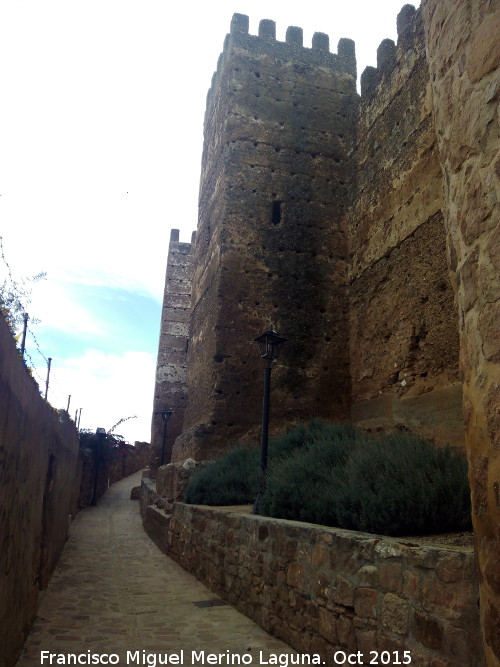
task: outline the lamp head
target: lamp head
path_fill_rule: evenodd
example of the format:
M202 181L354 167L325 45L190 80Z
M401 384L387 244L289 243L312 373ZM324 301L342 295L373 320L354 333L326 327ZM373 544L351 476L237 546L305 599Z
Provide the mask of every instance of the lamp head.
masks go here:
M288 340L278 335L271 327L269 330L254 340L259 346L260 353L261 357L271 362L279 357L281 346Z
M168 422L172 414L172 411L166 408L165 408L160 411L159 412L159 413L164 421Z

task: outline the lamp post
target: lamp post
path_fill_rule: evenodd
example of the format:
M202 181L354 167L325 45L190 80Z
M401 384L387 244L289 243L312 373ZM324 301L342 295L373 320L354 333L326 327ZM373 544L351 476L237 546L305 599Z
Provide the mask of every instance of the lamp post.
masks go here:
M269 330L254 340L258 343L261 357L266 360L264 379L264 387L262 416L261 439L261 450L259 484L259 489L253 510L254 514L258 513L259 504L265 490L268 448L268 437L270 394L271 366L274 360L278 358L281 347L287 340L279 336L272 326Z
M164 466L165 451L167 428L168 422L172 414L172 411L165 408L156 414L160 414L163 420L164 427L163 428L163 433L161 453L160 462L160 466Z
M94 474L93 493L91 503L92 506L97 506L98 481L99 471L102 449L102 445L106 437L106 430L99 426L96 430L96 441L94 453Z

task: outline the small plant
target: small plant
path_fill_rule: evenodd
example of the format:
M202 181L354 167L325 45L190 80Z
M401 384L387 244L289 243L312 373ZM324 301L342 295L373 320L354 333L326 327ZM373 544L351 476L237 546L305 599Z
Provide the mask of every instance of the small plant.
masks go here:
M241 446L233 449L204 468L199 469L194 473L189 481L184 498L187 503L195 504L224 505L248 503L254 503L258 491L259 481L260 452L258 448L249 449ZM285 456L290 453L305 445L313 434L318 434L326 427L320 420L313 420L306 424L300 424L269 442L269 460Z
M330 490L336 509L338 524L346 528L395 536L427 534L470 529L470 494L465 459L452 453L449 448L436 448L426 441L411 435L395 433L381 438L363 438L352 451L340 475L335 475L336 490Z
M32 289L31 285L40 281L46 278L46 273L42 272L26 278L14 279L10 266L5 257L2 237L0 235L0 257L7 275L0 282L0 311L4 316L10 328L14 335L22 330L23 322L23 315L30 302L30 298ZM38 323L40 321L32 319L32 322Z
M353 430L351 438L342 440L332 431L332 438L319 440L305 450L295 453L286 460L277 461L270 467L266 491L260 506L261 512L272 516L305 521L373 533L395 536L439 533L470 528L470 499L466 460L452 453L449 448L437 448L423 439L407 434L391 434L378 438Z
M196 471L190 479L185 492L185 502L193 504L222 505L244 504L254 502L258 486L258 470L259 460L257 450L251 450L243 447L239 447L230 451L224 456L211 463L207 466Z
M185 501L192 504L222 505L248 503L253 503L256 499L259 483L260 452L258 448L250 449L243 447L237 447L204 468L196 471L191 478L185 493ZM302 457L305 448L325 438L333 431L338 434L338 439L351 438L356 430L351 425L336 425L326 424L316 419L306 423L300 423L277 438L269 441L269 467L276 461L286 462L292 457Z
M118 435L113 435L109 432L103 437L88 429L82 429L78 432L79 438L79 445L81 450L89 452L92 451L100 450L100 456L103 458L110 456L121 448L126 444L122 437Z
M322 437L328 430L332 426L326 424L318 419L313 419L308 422L300 423L284 432L282 435L271 440L269 446L270 458L283 457L296 450L305 446Z
M296 430L304 432L302 446L289 453L273 459L270 464L267 477L266 490L260 504L260 513L271 516L334 525L336 521L335 507L330 503L325 503L323 493L330 483L332 470L344 463L357 438L361 437L361 431L350 424L326 424L316 420L305 427L300 425Z
M410 434L398 433L377 437L366 434L351 424L327 424L314 420L306 424L301 424L270 442L266 489L258 509L265 515L394 536L439 533L470 528L470 497L465 459L452 453L449 448L436 448L431 443ZM259 451L238 447L192 476L184 497L187 503L222 505L253 503L257 494L259 471Z

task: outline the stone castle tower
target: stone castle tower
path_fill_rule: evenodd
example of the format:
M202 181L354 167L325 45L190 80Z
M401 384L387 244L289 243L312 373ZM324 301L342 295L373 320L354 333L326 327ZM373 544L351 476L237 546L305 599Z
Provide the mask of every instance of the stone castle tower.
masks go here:
M193 233L191 244L179 242L179 230L171 230L165 282L154 397L151 442L155 444L153 465L157 465L162 461L169 462L172 456L173 436L182 432L184 414L188 396L186 380L186 369L189 334L189 324L191 308L191 289L193 266L193 252L196 235ZM166 432L161 411L167 408L171 413ZM163 444L163 433L171 435Z
M276 42L273 21L261 21L258 36L249 35L247 17L235 15L208 95L197 237L193 244L179 244L175 231L170 247L154 409L174 408L166 448L173 462L208 459L239 441L258 444L263 369L252 340L272 324L288 341L273 374L271 423L278 432L297 420L318 416L333 420L349 419L371 430L404 429L467 451L481 595L481 619L487 664L498 664L500 603L498 576L500 557L500 337L499 114L500 13L499 0L423 0L420 10L406 4L397 17L398 41L384 40L377 51L377 68L367 68L361 77L361 96L356 95L354 44L341 39L336 54L330 53L327 35L316 33L311 48L303 47L301 29L289 27L285 43ZM152 446L158 452L161 428L154 414Z
M428 78L421 18L412 6L404 7L398 18L398 45L386 39L378 50L378 67L363 72L361 99L356 91L355 43L341 38L337 53L330 53L328 35L316 32L310 48L304 47L301 28L289 27L284 42L276 41L274 21L262 20L256 36L248 34L248 17L235 14L207 98L197 234L194 244L179 244L175 230L170 247L159 354L152 442L157 453L162 432L160 410L167 405L173 410L165 449L174 461L210 459L237 442L258 443L262 390L262 365L253 339L271 325L288 340L273 374L271 428L280 432L289 424L315 417L331 420L353 419L370 428L405 427L462 447L463 432L457 376L458 342L452 291L446 268L445 234L441 210L443 195L436 141L426 101ZM429 294L429 284L441 286Z
M258 36L248 35L248 16L235 15L208 95L200 195L200 215L194 251L189 344L187 355L187 384L189 391L182 432L174 447L174 460L209 458L240 439L258 438L262 383L262 368L253 339L272 324L288 338L282 361L274 374L273 423L281 425L315 414L326 419L346 419L349 407L347 279L347 235L345 227L352 173L351 164L358 102L354 45L351 40L340 40L337 54L330 53L328 35L315 33L312 49L303 47L301 28L289 27L285 43L276 42L274 21L261 21Z

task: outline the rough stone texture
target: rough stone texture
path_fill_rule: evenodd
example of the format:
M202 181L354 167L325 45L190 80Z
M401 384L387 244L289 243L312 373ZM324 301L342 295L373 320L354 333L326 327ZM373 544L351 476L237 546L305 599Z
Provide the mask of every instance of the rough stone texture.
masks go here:
M150 456L150 444L136 441L133 447L129 445L124 445L100 458L98 465L96 491L97 500L104 494L110 485L146 467ZM78 457L75 491L76 495L76 508L80 510L90 505L93 498L96 469L96 463L95 452L89 449L80 449Z
M434 441L437 445L447 445L462 453L464 448L464 437L462 399L462 383L457 383L413 396L409 394L400 397L397 393L388 393L377 398L353 404L351 411L351 419L367 431L378 432L399 429L407 430Z
M483 665L479 623L478 594L472 549L425 546L367 534L263 517L220 509L192 506L176 503L169 517L152 507L147 508L145 527L161 548L215 592L269 631L288 643L299 652L318 652L325 661L332 651L364 652L366 665L373 650L410 651L413 665Z
M173 445L177 436L182 432L183 418L187 399L186 362L191 301L192 257L192 243L179 243L179 231L174 229L171 232L167 265L158 352L152 421L150 469L153 475L161 462L163 445L164 423L160 411L165 408L173 411L167 426L163 458L163 464L170 462Z
M500 597L491 573L500 552L500 342L499 107L498 44L499 0L424 0L420 11L407 4L398 15L398 44L384 40L377 54L378 67L363 72L360 112L352 84L355 66L353 43L341 39L337 55L328 53L324 36L316 37L313 50L303 49L301 28L289 28L286 45L275 42L273 22L263 23L259 38L248 35L248 18L236 14L208 97L188 365L189 403L181 437L177 438L173 460L209 459L241 438L258 442L262 373L250 340L273 322L288 340L282 365L273 371L272 429L281 430L286 423L315 415L330 419L354 418L369 429L408 428L440 442L459 446L465 423L481 589L483 626L487 660L496 665L500 657ZM421 636L437 642L431 621L419 619ZM463 413L459 405L460 381L464 381ZM370 631L362 630L359 641L366 641Z
M273 372L272 428L278 430L291 421L314 414L326 418L346 418L349 392L347 336L347 245L344 224L351 173L349 158L353 143L357 96L355 90L353 43L341 39L338 55L327 52L324 37L317 38L313 50L299 46L297 30L290 32L288 43L279 43L266 31L266 37L249 36L237 20L227 40L208 96L200 194L200 214L195 251L188 365L188 399L183 434L175 444L172 461L210 458L241 438L258 443L263 369L253 339L272 324L288 338L280 364Z
M179 433L171 460L210 459L239 440L258 443L263 373L251 338L272 324L288 338L280 364L274 370L270 430L278 432L288 423L312 417L355 420L368 429L406 428L444 445L463 446L463 418L459 395L457 314L446 259L446 236L443 220L443 184L432 114L431 93L421 13L406 5L398 18L398 45L384 39L377 53L379 69L372 68L369 85L363 83L360 111L354 88L354 47L348 39L339 41L339 54L328 53L326 35L316 36L311 50L301 47L298 28L292 29L286 44L275 41L275 23L264 20L258 37L248 35L248 18L234 19L207 100L197 243L192 252L193 290L188 353L181 370L188 375L181 394L186 410L182 427L169 429L169 441ZM177 311L165 308L162 332L178 324ZM480 325L488 330L496 315L487 311ZM486 336L488 354L495 355L495 340ZM179 380L169 364L170 381ZM382 414L374 415L386 396ZM158 374L166 372L159 357ZM158 416L155 436L159 442Z
M363 412L376 413L381 397L392 395L409 398L425 394L425 416L421 425L414 422L412 410L395 415L396 399L386 399L376 427L391 428L402 426L439 442L463 447L463 418L452 393L439 392L434 402L433 392L458 382L458 338L456 309L446 261L446 236L442 217L443 187L437 146L429 100L430 81L425 55L425 43L420 13L403 8L399 22L398 48L387 39L379 47L379 65L369 89L362 92L355 161L357 174L350 217L350 331L352 394L351 415L356 422ZM374 426L360 419L361 426Z
M14 664L35 615L40 590L44 590L67 537L71 514L75 512L73 490L78 452L78 435L73 423L64 411L55 412L41 397L36 384L26 371L4 318L0 315L0 580L0 666L5 667Z
M142 486L138 485L132 488L130 492L130 499L133 500L140 500L141 491L141 487Z
M167 503L172 503L177 500L182 499L191 475L193 471L203 465L203 463L196 463L193 459L189 459L181 463L171 463L159 468L156 475L156 488L159 496L165 498Z
M150 443L135 441L134 445L126 445L119 447L108 461L108 479L110 485L139 471L145 469L150 458Z
M498 387L500 383L498 314L500 301L500 247L499 202L500 184L499 95L500 91L499 56L500 6L498 0L424 0L422 7L431 80L433 115L445 185L445 222L451 269L456 271L456 291L459 313L461 364L464 386L465 437L473 502L473 519L479 571L482 622L486 660L492 666L500 663L500 592L497 578L490 575L498 569L500 548L500 507L498 501L500 470Z
M143 475L141 482L140 501L140 512L143 519L146 515L147 511L147 507L151 506L158 500L159 496L156 490L156 486L155 482L148 477Z

